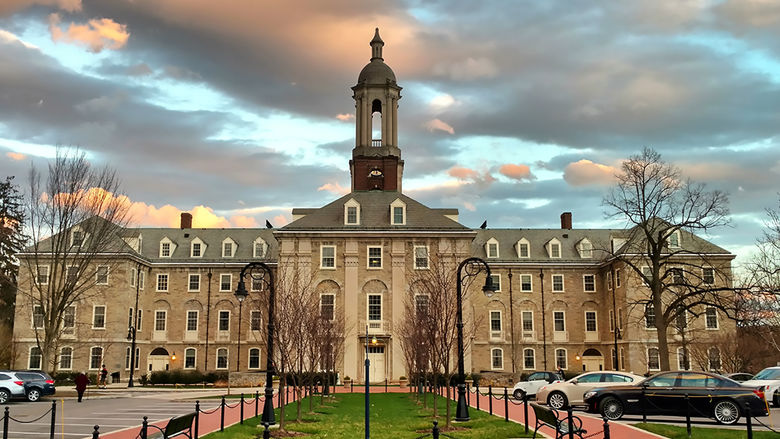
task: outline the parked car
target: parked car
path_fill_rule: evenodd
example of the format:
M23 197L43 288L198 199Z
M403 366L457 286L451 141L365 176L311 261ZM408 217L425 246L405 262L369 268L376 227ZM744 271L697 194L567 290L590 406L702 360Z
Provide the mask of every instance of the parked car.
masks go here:
M711 373L686 371L673 371L660 373L632 385L598 388L589 391L583 396L589 413L598 413L611 420L616 420L627 414L641 415L643 412L648 415L684 416L689 411L694 416L711 416L718 422L724 424L733 424L748 411L752 417L769 415L761 388L747 387L722 376ZM686 393L690 405L686 406Z
M728 378L741 383L753 379L754 375L749 373L731 373L731 374L724 375Z
M35 402L39 400L42 396L53 395L56 390L54 380L47 373L38 371L20 371L14 373L18 378L24 381L24 390L28 401Z
M15 372L5 371L0 371L0 404L5 404L14 398L26 397L24 385L24 380L16 376Z
M773 367L768 367L762 370L751 379L742 383L744 385L754 387L761 387L764 392L767 401L771 401L775 407L780 406L780 366Z
M516 383L513 388L512 395L517 399L522 399L524 395L530 396L534 396L540 388L546 385L562 380L563 377L561 377L555 372L542 371L538 372L534 372L529 375L523 380Z
M561 381L547 385L541 388L536 396L537 401L545 402L553 409L560 410L569 406L583 405L583 395L590 390L599 387L617 386L640 381L644 379L644 377L625 372L615 371L594 371L581 374L567 381Z

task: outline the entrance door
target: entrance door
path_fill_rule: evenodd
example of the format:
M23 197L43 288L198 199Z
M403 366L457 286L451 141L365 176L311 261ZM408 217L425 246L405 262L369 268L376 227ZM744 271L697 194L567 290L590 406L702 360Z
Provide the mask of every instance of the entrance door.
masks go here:
M169 369L169 355L166 349L160 347L153 349L148 358L148 369L150 372L159 371L164 371Z
M596 349L589 348L583 353L582 360L583 371L599 371L604 370L604 358L602 354Z
M369 370L370 374L369 379L370 382L384 382L386 377L385 372L385 346L368 346L368 358L370 361L370 366Z

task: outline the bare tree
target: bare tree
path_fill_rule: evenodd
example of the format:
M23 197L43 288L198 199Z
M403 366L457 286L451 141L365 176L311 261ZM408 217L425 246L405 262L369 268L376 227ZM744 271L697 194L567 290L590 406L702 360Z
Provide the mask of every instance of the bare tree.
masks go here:
M620 245L614 243L607 250L612 256L626 265L647 285L648 297L642 301L648 311L654 312L654 323L657 333L661 370L669 370L668 329L680 313L701 314L704 305L714 306L725 312L733 314L734 295L731 286L730 263L719 260L710 260L710 256L693 233L706 232L713 228L728 224L728 196L719 190L707 191L704 185L683 179L678 168L662 160L660 154L646 147L639 155L633 156L622 164L621 172L616 175L617 183L603 201L608 217L626 221L627 227ZM689 233L690 241L687 245L679 245L682 233ZM709 271L704 275L703 268Z
M398 333L400 338L399 340L404 357L407 372L410 376L410 385L424 385L425 377L431 366L430 355L430 336L428 332L431 326L427 323L432 318L429 298L426 294L414 294L416 288L412 287L404 299L404 313ZM427 407L427 398L423 399Z
M35 335L42 359L42 367L52 371L56 369L56 352L66 310L71 306L96 294L95 284L122 259L114 257L127 248L120 235L129 222L127 198L120 195L120 184L115 171L107 167L97 169L90 164L83 153L63 150L58 150L56 158L49 164L45 184L37 168L31 168L29 197L27 204L28 229L33 243L23 254L22 267L27 273L28 284L20 287L19 291L35 314Z

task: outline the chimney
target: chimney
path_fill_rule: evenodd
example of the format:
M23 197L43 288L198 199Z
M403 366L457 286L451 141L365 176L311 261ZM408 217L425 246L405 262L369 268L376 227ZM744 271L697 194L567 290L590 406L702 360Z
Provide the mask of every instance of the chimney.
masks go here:
M192 228L192 214L187 212L182 212L181 214L181 218L180 225L181 229L187 229Z
M572 229L572 213L570 212L565 212L560 215L561 222L561 229L570 230Z

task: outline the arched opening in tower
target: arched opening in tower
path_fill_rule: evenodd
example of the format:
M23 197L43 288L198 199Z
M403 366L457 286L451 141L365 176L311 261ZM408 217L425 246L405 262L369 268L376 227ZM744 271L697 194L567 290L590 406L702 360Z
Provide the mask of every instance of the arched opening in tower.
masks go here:
M372 146L377 147L382 146L382 105L380 100L376 99L372 103L372 112L371 116L372 130Z

